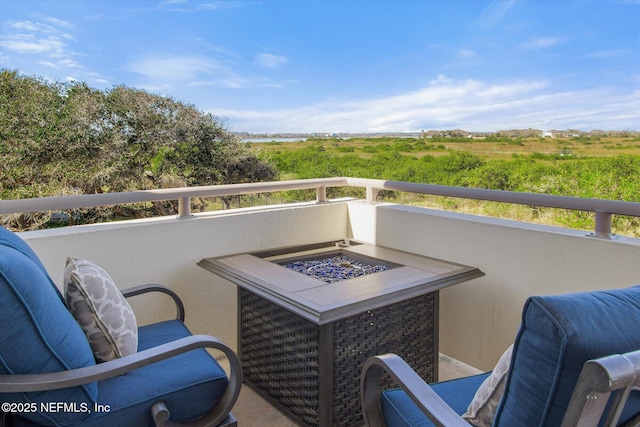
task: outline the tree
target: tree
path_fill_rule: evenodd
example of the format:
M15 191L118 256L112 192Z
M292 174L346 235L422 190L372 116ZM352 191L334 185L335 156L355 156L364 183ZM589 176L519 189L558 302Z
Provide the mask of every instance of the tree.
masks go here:
M1 70L0 78L0 197L7 199L95 193L184 186L222 184L273 180L277 173L270 163L257 157L226 130L222 121L213 115L201 112L191 105L127 86L118 86L106 91L95 90L82 83L62 83L46 81L40 78L22 76L16 71ZM150 214L136 207L77 210L71 217L81 222L96 222L114 216L114 209L128 217L178 211L175 203L155 204ZM48 221L50 214L4 218L4 224L24 229L41 227Z

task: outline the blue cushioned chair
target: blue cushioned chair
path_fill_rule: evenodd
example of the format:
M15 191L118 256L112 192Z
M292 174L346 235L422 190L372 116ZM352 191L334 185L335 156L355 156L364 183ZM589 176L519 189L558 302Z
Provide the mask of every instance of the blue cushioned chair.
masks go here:
M170 289L156 285L142 286L123 291L125 298L152 292L162 292L172 297L177 306L177 319L138 327L138 353L97 365L85 334L67 309L63 298L36 255L18 235L0 227L0 400L3 404L0 418L1 426L138 426L219 425L231 426L238 424L230 411L238 396L242 382L241 366L234 352L217 338L205 335L192 335L184 324L184 309L181 301ZM230 379L205 348L220 350L230 360Z
M630 288L529 298L524 307L521 326L515 341L504 391L493 420L494 426L640 426L640 285ZM428 385L398 356L389 354L374 357L368 360L363 369L361 385L363 411L367 426L470 426L461 417L473 399L476 391L490 373ZM379 392L381 372L387 372L402 388Z

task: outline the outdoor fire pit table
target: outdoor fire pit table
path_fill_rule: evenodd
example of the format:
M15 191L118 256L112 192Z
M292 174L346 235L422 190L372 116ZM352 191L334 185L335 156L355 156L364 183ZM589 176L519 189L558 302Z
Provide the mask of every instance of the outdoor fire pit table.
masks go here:
M438 358L438 289L485 275L479 269L396 250L345 239L311 245L281 248L259 252L203 259L198 265L238 285L238 354L242 362L244 381L302 423L316 426L348 426L362 422L359 391L361 367L369 356L390 352L398 354L428 382L437 380Z

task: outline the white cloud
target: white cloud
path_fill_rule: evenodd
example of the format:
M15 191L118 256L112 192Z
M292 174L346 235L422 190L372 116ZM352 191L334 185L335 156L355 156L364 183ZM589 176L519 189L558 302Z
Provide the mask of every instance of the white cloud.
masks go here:
M560 129L634 129L640 121L640 92L630 93L613 91L609 88L595 88L578 91L553 91L545 81L521 81L494 83L476 80L453 81L445 78L448 83L429 86L406 94L379 99L363 99L356 102L327 101L301 108L258 111L252 110L209 110L212 114L228 118L228 124L233 131L263 132L391 132L418 131L422 129L449 129L460 128L471 131L492 131L517 128Z
M463 58L467 59L476 57L477 55L477 53L471 50L467 49L460 49L459 54L460 57Z
M15 52L19 54L36 55L41 55L43 59L39 62L45 64L50 67L79 67L79 64L72 58L78 55L71 48L68 43L75 40L72 34L62 30L60 27L68 28L72 28L72 25L65 21L50 17L44 18L49 24L39 22L25 21L13 21L8 23L7 28L11 31L2 37L0 43L4 49Z
M433 85L440 84L447 84L451 82L452 80L445 75L443 74L438 74L436 78L436 79L430 81L429 83Z
M30 21L13 21L9 22L7 26L15 30L22 31L28 31L32 32L39 31L43 30L43 25L34 23Z
M240 7L243 3L239 1L223 1L217 0L219 1L207 2L198 5L199 8L203 10L209 10L226 9Z
M71 58L65 57L66 58L61 58L58 62L59 65L62 66L69 68L75 68L73 69L79 68L83 68L81 64Z
M529 40L521 45L524 49L532 50L546 48L557 44L561 42L560 38L550 37L537 37Z
M254 63L260 67L273 69L274 68L278 68L282 66L288 62L287 58L283 56L280 56L268 53L263 53L255 55Z
M164 55L160 56L149 56L136 61L124 68L127 70L139 74L149 80L160 80L164 81L169 80L178 82L191 80L203 74L212 74L219 70L223 70L228 68L223 62L217 59L198 56L181 55L175 56Z
M609 50L604 50L592 52L584 56L584 58L603 59L616 57L621 56L627 54L627 51L623 49L611 49Z
M17 23L12 27L20 31L15 33L7 35L1 42L3 47L9 50L19 53L42 53L59 56L63 54L68 47L64 41L57 35L53 35L51 31L43 31L42 28L29 22Z
M64 48L64 44L58 40L52 39L35 39L34 37L27 35L16 35L2 42L2 46L6 49L20 53L45 53L54 55L58 55Z
M284 84L276 82L266 78L258 77L246 77L238 75L231 71L229 71L226 75L216 76L212 76L211 78L189 82L187 86L212 86L235 89L242 89L259 87L278 88L284 87Z
M194 13L204 11L212 11L236 8L241 7L248 3L237 0L224 1L220 0L200 2L189 2L186 0L166 0L160 3L161 7L167 6L171 11L183 13Z
M503 17L516 2L515 0L492 0L483 10L474 23L475 26L488 29L494 27Z
M126 66L125 70L141 75L144 80L139 84L148 90L177 91L181 87L208 86L235 89L261 87L282 88L283 84L261 76L242 75L234 69L235 63L223 55L218 58L190 55L161 55L159 56L149 56L136 61Z
M53 17L45 17L44 20L52 24L53 26L71 29L75 28L75 27L72 23Z

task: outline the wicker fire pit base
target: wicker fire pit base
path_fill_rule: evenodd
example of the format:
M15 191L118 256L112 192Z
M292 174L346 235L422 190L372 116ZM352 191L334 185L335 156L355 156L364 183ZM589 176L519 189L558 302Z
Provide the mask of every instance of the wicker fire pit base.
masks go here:
M243 374L246 382L266 394L271 400L296 418L310 426L349 426L362 422L359 387L361 368L368 357L389 352L399 354L427 381L437 380L437 292L362 313L324 325L317 325L248 291L240 289L239 299L240 321L239 354L243 364Z

